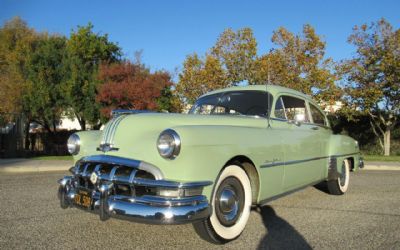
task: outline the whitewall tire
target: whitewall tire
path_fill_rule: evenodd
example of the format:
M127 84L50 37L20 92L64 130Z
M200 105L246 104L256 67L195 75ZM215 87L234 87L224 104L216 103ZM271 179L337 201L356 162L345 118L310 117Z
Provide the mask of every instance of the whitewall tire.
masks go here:
M328 189L330 193L336 195L340 195L344 194L348 190L350 178L350 164L349 160L345 159L342 163L339 173L339 177L338 178L333 180L329 180L327 184L328 185Z
M225 243L235 239L242 233L247 223L250 213L252 201L252 193L250 180L245 171L239 165L229 165L222 170L214 187L211 201L212 213L210 217L204 221L199 222L194 224L195 229L203 239L205 239L214 243Z

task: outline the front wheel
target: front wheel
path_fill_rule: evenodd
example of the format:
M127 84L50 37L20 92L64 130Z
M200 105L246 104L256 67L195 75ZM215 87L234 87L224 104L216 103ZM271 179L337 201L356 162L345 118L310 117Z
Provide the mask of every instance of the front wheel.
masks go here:
M193 224L196 231L200 236L202 238L213 243L222 244L235 239L243 232L249 217L252 200L251 186L249 178L244 170L239 165L229 165L222 170L214 188L211 201L212 213L208 219Z
M329 193L336 195L340 195L344 194L347 190L349 185L350 173L350 165L349 160L345 159L342 163L340 174L338 178L333 180L329 180L327 183Z

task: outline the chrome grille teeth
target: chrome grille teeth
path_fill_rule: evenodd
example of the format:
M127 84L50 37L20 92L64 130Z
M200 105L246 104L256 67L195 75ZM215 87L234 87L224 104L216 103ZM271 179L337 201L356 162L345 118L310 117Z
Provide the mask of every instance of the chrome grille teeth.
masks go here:
M98 187L105 183L115 183L112 194L117 195L122 193L126 195L129 193L131 197L136 195L135 184L136 186L136 176L138 172L144 170L139 170L135 168L124 166L107 164L103 164L94 162L86 162L77 165L75 175L80 181L78 181L78 188L81 187L88 189L92 189L93 192L97 191ZM90 178L93 172L98 173L97 182L93 184L90 180ZM147 173L151 176L153 175ZM153 180L155 179L153 176Z

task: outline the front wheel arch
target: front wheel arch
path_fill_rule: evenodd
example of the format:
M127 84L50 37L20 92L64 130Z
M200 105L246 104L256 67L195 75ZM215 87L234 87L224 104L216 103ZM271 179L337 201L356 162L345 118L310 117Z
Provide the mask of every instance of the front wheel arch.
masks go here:
M257 204L260 187L260 182L259 173L255 165L251 159L243 155L239 155L230 159L224 166L220 171L220 174L226 166L233 165L238 165L242 167L248 176L250 180L252 191L252 204L255 205ZM218 180L219 176L220 175L215 179Z

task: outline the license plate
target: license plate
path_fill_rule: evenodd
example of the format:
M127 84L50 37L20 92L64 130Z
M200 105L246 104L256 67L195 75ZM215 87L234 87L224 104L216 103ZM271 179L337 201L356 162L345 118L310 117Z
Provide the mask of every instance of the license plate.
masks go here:
M85 208L90 208L92 201L92 200L91 196L89 192L83 190L79 190L75 195L74 200L75 204L76 204Z

